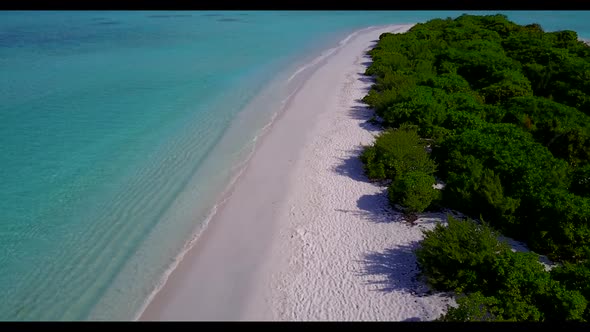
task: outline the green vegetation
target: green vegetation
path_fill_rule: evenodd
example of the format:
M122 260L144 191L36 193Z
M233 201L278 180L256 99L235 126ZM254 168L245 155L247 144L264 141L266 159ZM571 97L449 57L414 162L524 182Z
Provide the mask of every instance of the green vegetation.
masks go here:
M590 299L590 283L587 282L590 280L590 260L585 262L575 264L567 263L562 266L555 268L551 271L551 276L556 280L560 282L566 286L566 288L579 291L587 300ZM587 308L584 314L584 318L586 322L590 322L590 308Z
M425 232L425 237L420 248L416 252L418 262L423 268L423 272L429 285L439 290L463 292L476 291L481 283L486 284L489 278L490 268L498 255L507 251L508 247L497 240L497 234L486 224L479 225L474 222L462 222L448 216L448 226L437 225L434 230Z
M457 308L452 308L439 320L446 321L496 320L501 321L582 321L584 315L588 317L587 301L584 295L590 288L579 280L588 277L589 270L578 266L559 268L552 273L545 271L536 254L512 252L506 244L499 241L495 232L486 224L478 224L470 219L462 221L449 217L449 224L446 228L438 224L434 230L425 232L425 237L420 248L416 250L418 261L422 268L422 272L429 285L438 290L453 291L459 295Z
M392 204L399 202L405 208L408 213L417 213L422 212L431 205L431 204L438 196L438 191L433 186L435 181L434 177L422 171L411 171L401 175L400 177L393 181L389 189L389 199Z
M437 19L415 26L404 34L382 34L376 46L369 53L374 61L365 72L377 81L363 100L375 110L386 130L361 156L368 178L390 181L389 196L392 205L399 205L411 213L421 212L437 203L460 211L474 218L484 218L490 225L479 225L450 220L447 228L438 228L427 235L417 255L424 275L434 289L463 293L458 300L460 308L450 310L443 320L588 320L590 316L586 304L590 297L590 161L590 90L590 47L578 39L574 31L544 32L538 24L523 26L515 24L502 15L479 16L463 15L455 19ZM525 243L533 250L564 264L550 273L543 270L534 254L513 253L497 241L492 228ZM435 177L446 183L442 191L431 188ZM425 151L428 144L432 152Z
M432 175L437 167L426 151L427 142L420 138L415 127L403 126L399 129L386 131L377 137L373 146L366 147L361 155L361 159L364 163L367 176L374 180L392 180L389 189L389 197L392 204L399 202L406 210L408 214L423 212L439 196L438 191L434 189L435 179Z
M413 171L419 171L429 175L433 174L436 169L435 163L429 157L425 149L426 143L418 135L415 128L405 126L397 130L392 130L386 131L378 136L373 146L367 147L361 155L361 159L364 163L366 172L368 177L373 180L396 179L408 172Z

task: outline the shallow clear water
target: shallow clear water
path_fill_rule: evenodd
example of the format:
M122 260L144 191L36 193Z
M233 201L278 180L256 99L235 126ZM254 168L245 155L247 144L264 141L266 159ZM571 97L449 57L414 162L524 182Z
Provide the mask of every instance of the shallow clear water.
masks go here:
M461 12L132 12L0 12L0 212L0 320L131 320L171 267L186 244L201 229L261 131L297 83L286 80L299 69L357 29L375 25L417 22L436 17L456 16ZM590 38L589 12L518 12L506 12L517 23L540 22L546 30L573 29L583 38Z

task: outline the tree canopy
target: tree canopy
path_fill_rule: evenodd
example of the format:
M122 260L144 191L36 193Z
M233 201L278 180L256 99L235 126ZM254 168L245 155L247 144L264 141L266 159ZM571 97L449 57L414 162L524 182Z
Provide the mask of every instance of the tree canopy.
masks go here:
M440 200L443 205L460 211L473 218L483 218L496 230L527 243L530 248L567 265L551 275L532 263L533 258L508 251L492 259L489 255L490 246L473 248L474 243L453 236L440 250L474 250L481 256L454 261L447 255L420 260L433 285L442 289L457 288L468 293L461 300L463 307L450 311L447 319L554 320L581 320L589 318L585 297L590 295L574 278L582 278L589 285L590 230L590 47L580 40L574 31L545 32L539 24L518 25L501 15L463 15L456 18L436 19L416 25L404 34L382 33L377 44L369 53L373 60L365 74L375 76L376 82L363 100L374 109L386 131L362 155L369 178L391 180L389 195L391 202L418 213L440 197L426 189L437 178L446 183ZM453 231L482 237L481 228L455 227ZM452 267L456 273L451 277L441 275L440 269ZM474 271L477 259L485 261L485 271ZM485 280L486 284L475 285L475 280ZM426 141L432 153L425 152Z

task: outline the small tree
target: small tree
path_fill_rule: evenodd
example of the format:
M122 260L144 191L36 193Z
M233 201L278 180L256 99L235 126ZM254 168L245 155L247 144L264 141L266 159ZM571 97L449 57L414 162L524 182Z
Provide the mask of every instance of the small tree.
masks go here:
M426 280L433 288L444 291L456 291L460 293L467 291L476 291L482 289L493 277L490 270L497 255L509 250L507 245L497 239L497 234L486 224L478 224L471 220L458 220L448 215L448 227L439 224L432 230L428 230L424 232L425 237L416 253L419 265Z
M407 213L411 214L423 212L438 196L439 192L433 186L435 180L433 176L420 171L412 171L402 175L393 182L389 188L388 191L389 200L392 205L397 204L401 205L405 209Z
M586 300L590 300L590 260L586 260L575 264L573 263L566 263L563 265L555 268L551 270L551 275L553 279L558 281L569 290L576 290L580 292L582 296L584 296ZM590 306L587 306L584 315L584 319L588 322L590 322ZM590 254L586 255L590 257Z
M392 180L410 171L421 171L427 174L433 174L436 168L434 161L430 159L429 155L425 150L425 144L422 139L418 136L416 129L406 127L395 130L389 130L378 136L373 146L367 147L360 156L362 161L365 165L365 170L369 178L379 180L390 179Z

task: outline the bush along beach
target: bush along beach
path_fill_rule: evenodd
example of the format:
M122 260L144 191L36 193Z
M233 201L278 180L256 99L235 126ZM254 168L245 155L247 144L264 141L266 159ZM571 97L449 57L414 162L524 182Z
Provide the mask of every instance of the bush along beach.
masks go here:
M416 25L404 34L382 34L377 44L369 53L373 61L365 73L375 78L375 83L364 99L385 129L372 146L367 146L361 156L367 176L374 180L386 181L391 204L404 210L408 217L439 205L459 211L469 217L463 221L449 217L448 227L439 226L427 232L416 253L423 277L434 290L455 292L458 306L450 308L440 321L590 321L590 137L590 65L590 47L580 40L574 31L545 32L539 24L517 25L502 15L479 16L463 15L454 19L436 19ZM514 252L497 237L501 234L523 241L532 250L553 260L558 265L548 272L539 261L537 254ZM434 189L435 177L446 184L441 190Z

